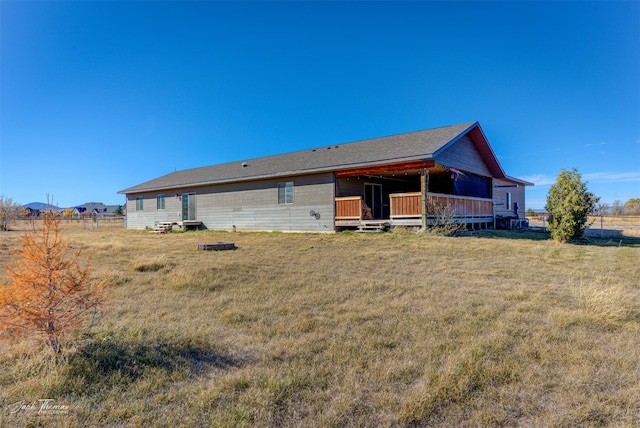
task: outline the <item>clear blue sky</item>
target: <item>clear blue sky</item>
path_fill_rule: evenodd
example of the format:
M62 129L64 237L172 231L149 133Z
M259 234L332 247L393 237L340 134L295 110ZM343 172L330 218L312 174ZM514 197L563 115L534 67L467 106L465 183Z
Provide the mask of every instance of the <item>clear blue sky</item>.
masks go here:
M92 201L123 205L124 197L118 191L172 171L478 120L507 174L534 182L537 186L527 189L527 207L543 208L549 187L561 169L577 168L590 189L606 203L640 196L640 1L548 2L335 2L1 1L0 9L0 193L22 203L44 201L48 192L61 207Z

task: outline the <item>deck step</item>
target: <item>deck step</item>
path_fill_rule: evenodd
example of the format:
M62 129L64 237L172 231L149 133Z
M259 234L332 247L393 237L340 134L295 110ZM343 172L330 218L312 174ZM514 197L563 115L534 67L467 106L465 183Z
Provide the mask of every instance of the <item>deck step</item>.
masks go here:
M167 222L160 222L159 224L158 222L154 228L154 232L159 234L160 233L164 233L171 232L173 227L173 223Z
M390 226L388 222L384 221L375 221L370 222L364 221L358 227L358 232L381 232L385 230Z

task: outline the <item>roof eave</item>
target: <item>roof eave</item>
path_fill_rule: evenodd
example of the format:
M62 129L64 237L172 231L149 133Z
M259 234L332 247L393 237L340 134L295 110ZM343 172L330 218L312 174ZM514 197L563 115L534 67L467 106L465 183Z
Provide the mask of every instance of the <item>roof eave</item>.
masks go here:
M439 148L433 155L435 157L439 156L442 153L453 145L459 140L472 130L475 126L479 126L479 123L477 121L472 123L471 122L470 126L461 132L454 138Z
M534 183L533 183L523 180L513 177L509 176L505 176L504 179L505 179L524 186L534 186Z
M318 168L314 168L286 171L277 173L267 174L237 178L214 180L194 183L186 183L167 186L157 186L139 189L131 188L121 190L116 193L120 194L133 194L153 192L164 190L175 190L187 187L202 187L206 186L262 180L266 179L288 177L300 175L313 174L341 171L358 168L374 166L388 165L410 161L425 160L433 160L433 154L423 154L425 155L397 158L380 161L364 162Z
M492 174L496 178L506 178L506 175L499 161L487 139L478 121L471 124L468 128L463 131L455 138L440 148L434 155L435 156L439 155L454 144L459 140L466 135L469 135Z

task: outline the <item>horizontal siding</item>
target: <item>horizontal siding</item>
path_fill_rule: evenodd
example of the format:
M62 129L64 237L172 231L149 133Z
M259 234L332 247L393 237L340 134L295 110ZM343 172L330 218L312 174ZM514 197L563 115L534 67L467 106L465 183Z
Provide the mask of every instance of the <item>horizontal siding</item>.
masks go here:
M131 195L127 195L126 205L127 207L126 214L126 227L132 229L137 229L152 228L156 222L181 221L181 207L182 201L176 196L176 192L165 193L165 210L157 210L157 197L158 193ZM143 196L143 211L136 211L136 200L138 196Z
M484 176L491 177L492 175L470 137L465 135L439 155L435 159L436 163L444 165Z
M515 216L513 205L510 209L507 205L507 193L511 193L512 197L512 203L518 203L518 214L519 218L524 218L526 209L525 204L525 187L521 185L517 187L500 187L503 186L514 186L513 182L493 178L493 194L494 214L498 216Z
M155 194L145 195L144 211L135 211L135 197L128 195L128 210L127 227L139 229L153 226L155 221L181 221L181 200L174 195L191 192L196 192L196 220L201 221L206 228L218 230L259 230L294 231L334 231L334 186L332 172L305 176L290 177L285 179L266 180L192 188L175 191L165 199L166 209L162 211L156 210ZM294 181L294 204L278 204L277 183L288 181ZM310 215L310 210L320 213L320 220Z

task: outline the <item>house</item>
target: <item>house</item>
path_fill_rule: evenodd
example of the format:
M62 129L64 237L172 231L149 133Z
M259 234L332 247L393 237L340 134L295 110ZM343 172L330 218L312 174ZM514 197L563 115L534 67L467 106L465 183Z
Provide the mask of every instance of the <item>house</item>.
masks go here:
M446 206L456 222L475 227L494 226L496 222L507 225L525 217L525 189L530 183L506 175L477 121L421 131L258 158L174 172L120 191L126 195L126 228L151 228L160 223L177 224L185 228L192 226L221 230L334 231L349 228L363 228L401 225L426 227L436 220L425 207L432 205Z
M53 212L60 213L65 210L56 205L52 205L48 203L38 202L32 202L22 206L20 208L22 212L21 215L28 217L38 217L44 212Z
M119 207L119 205L106 205L100 202L89 202L82 205L73 208L74 212L74 216L88 216L101 218L107 216L113 216Z
M39 217L41 213L40 209L34 208L27 206L22 206L19 211L20 217L25 218L32 218Z

